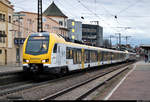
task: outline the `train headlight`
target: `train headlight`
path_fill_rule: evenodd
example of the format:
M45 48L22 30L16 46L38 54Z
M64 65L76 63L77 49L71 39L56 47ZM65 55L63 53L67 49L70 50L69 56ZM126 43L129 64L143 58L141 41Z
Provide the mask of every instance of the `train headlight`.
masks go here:
M45 63L46 61L47 60L42 60L42 63Z
M50 60L48 59L44 60L42 60L42 63L48 62Z
M23 59L23 63L24 62L28 63L29 61L30 60Z

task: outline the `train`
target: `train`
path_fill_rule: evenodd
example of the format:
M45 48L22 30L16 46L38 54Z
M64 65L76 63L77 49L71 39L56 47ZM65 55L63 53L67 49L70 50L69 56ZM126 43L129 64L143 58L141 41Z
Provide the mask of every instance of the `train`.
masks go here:
M63 37L58 34L55 34L47 32L42 32L38 33L35 33L28 36L25 41L23 45L23 71L28 72L47 73L59 74L63 74L76 70L80 70L88 68L90 68L103 65L116 63L125 61L134 60L136 59L136 55L137 54L126 51L122 51L114 50L103 48L85 45L66 41Z

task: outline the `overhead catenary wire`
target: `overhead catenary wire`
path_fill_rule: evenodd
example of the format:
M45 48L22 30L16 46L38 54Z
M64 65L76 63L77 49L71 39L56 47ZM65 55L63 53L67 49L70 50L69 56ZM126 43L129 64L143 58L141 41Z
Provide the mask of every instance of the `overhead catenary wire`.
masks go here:
M102 20L103 22L104 20L101 19L103 18L99 18L101 17L95 13L83 4L80 0L75 0L79 3L90 12L95 15L98 19ZM106 22L105 20L105 23L105 25L106 23L109 27L111 25L107 23ZM115 32L117 30L113 28L112 28Z
M129 5L125 8L121 10L117 13L117 15L122 14L120 13L124 12L130 8L135 6L138 2L142 1L143 0L137 0L137 1Z

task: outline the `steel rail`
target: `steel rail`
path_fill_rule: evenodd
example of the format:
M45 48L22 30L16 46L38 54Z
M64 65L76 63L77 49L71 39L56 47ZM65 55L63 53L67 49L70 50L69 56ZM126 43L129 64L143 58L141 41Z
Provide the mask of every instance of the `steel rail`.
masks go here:
M95 77L85 81L77 84L73 86L60 91L56 93L43 98L40 100L53 100L58 97L63 95L64 94L65 94L79 87L89 83L90 82L104 76L108 74L117 70L119 69L117 68L115 69L114 69L101 75L99 75ZM122 72L122 71L118 73L114 76L113 76L109 79L101 83L93 89L90 90L86 93L77 98L77 100L80 100L86 96L94 90L103 85L108 81L110 80L118 74ZM129 65L128 65L125 70L127 69Z
M23 86L19 86L18 88L18 86L11 89L5 90L0 91L0 97L10 94L21 91L35 87L41 86L47 84L54 82L58 82L58 81L66 79L76 77L74 76L84 75L82 74L86 72L84 71L83 73L82 71L79 73L69 75L59 78L55 79L51 79L51 80L38 83L33 83L31 84L29 83ZM123 65L121 64L122 65L117 65L116 67ZM91 71L90 69L89 73Z

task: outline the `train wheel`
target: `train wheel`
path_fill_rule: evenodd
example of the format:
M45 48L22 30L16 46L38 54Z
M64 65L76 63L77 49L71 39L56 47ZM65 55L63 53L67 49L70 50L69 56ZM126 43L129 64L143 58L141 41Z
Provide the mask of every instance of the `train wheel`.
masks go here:
M61 68L61 71L60 72L62 76L66 75L68 72L68 68L64 67L66 68Z

